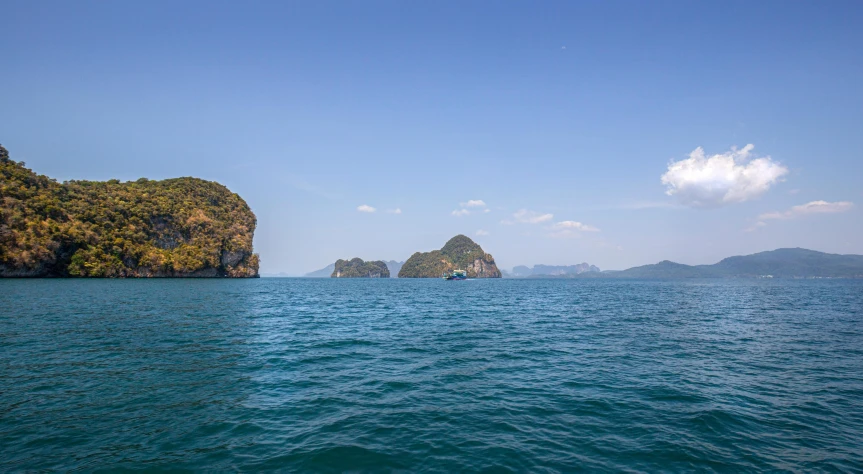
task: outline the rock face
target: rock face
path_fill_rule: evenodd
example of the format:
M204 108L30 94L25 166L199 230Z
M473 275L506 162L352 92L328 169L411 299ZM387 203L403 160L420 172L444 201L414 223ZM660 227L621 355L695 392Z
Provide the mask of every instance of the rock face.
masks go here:
M390 278L390 273L386 263L382 261L370 261L366 262L359 258L354 258L350 260L344 260L340 259L335 262L333 272L331 275L332 278Z
M501 278L501 272L497 267L491 254L486 253L480 246L464 235L457 235L448 241L442 249L424 253L416 252L405 262L398 274L398 278L439 278L443 273L458 269L465 270L469 278Z
M21 163L10 160L7 150L0 145L0 277L257 277L259 261L251 246L257 219L244 200L220 184L193 178L182 178L154 181L143 179L122 183L115 179L105 182L75 181L60 183L32 172Z

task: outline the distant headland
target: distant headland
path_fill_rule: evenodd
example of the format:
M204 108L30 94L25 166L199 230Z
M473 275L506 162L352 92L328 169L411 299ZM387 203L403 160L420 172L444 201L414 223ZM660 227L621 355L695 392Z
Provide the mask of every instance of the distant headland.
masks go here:
M620 271L600 271L596 266L584 264L568 266L535 265L533 269L523 266L518 266L505 276L524 278L634 278L657 279L720 278L863 278L863 255L840 255L799 248L785 248L748 255L728 257L715 264L709 265L686 265L665 260L658 263L635 267Z
M601 271L597 266L586 263L565 266L559 265L534 265L532 268L522 265L514 267L511 272L504 273L504 277L531 278L567 278L576 276L586 272L599 272Z
M728 257L715 264L709 265L686 265L665 260L656 264L640 266L617 272L586 273L579 276L591 276L621 278L732 278L736 277L751 278L863 278L863 255L846 255L832 254L799 248L785 248L748 255Z
M221 184L190 177L154 181L143 178L133 182L107 181L73 181L61 183L27 169L24 163L11 160L6 149L0 146L0 277L258 277L259 258L251 246L257 219L244 200Z

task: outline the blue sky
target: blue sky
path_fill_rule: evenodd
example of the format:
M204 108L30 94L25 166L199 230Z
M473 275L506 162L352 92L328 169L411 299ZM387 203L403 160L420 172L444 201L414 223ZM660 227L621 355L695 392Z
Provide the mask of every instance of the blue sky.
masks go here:
M863 253L863 87L863 2L158 2L41 2L1 0L0 143L35 170L61 180L193 176L218 181L244 197L258 217L255 245L262 258L262 272L304 273L348 257L406 260L413 252L437 248L458 232L474 237L505 269L515 265L591 263L612 270L668 259L685 263L711 263L730 255L797 246L838 253Z

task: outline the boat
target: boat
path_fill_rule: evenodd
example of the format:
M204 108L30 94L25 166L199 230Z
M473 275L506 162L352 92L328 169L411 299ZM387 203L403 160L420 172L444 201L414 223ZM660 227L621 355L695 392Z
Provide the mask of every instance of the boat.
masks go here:
M454 270L450 273L445 273L441 276L445 280L467 280L467 272L464 270Z

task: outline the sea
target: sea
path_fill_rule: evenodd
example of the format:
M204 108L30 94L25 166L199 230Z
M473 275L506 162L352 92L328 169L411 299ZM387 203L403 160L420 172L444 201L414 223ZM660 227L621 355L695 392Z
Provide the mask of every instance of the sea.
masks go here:
M246 280L194 279L112 280L0 280L0 472L170 470L185 471L354 472L863 472L863 280L688 280L510 279L457 281L394 279L313 279L265 278Z

